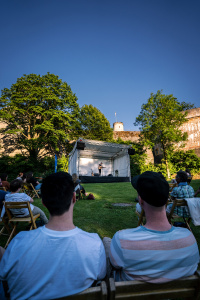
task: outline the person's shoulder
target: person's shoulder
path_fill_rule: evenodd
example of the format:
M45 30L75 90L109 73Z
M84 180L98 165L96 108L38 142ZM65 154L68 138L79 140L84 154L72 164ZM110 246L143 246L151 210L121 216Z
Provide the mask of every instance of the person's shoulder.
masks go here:
M92 242L92 240L97 241L101 241L101 240L98 234L96 233L91 233L78 228L77 229L77 234L79 234L79 235L91 240Z
M12 240L9 245L11 247L23 247L30 246L30 245L34 239L34 242L36 237L38 238L41 231L41 227L38 228L34 230L26 231L22 231L17 234Z
M137 233L137 232L141 232L142 228L143 227L139 226L135 228L130 228L121 230L116 232L114 235L115 238L125 239Z
M26 198L28 199L32 198L25 193L18 193L20 197L21 196L22 198Z
M191 189L189 190L194 191L194 188L192 186L188 185L188 189Z
M7 193L5 196L5 201L9 200L10 199L11 199L13 194Z
M183 236L185 237L187 236L191 236L189 235L193 236L193 234L189 229L182 227L177 227L173 226L172 228L173 230L171 231L173 235L177 235L180 239L182 235Z

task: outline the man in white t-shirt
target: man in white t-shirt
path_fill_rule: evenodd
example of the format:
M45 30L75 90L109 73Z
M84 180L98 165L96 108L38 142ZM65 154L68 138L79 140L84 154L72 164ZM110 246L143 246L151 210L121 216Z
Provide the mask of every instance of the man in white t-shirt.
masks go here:
M90 287L96 280L100 280L104 278L106 274L106 258L103 243L97 234L83 231L73 224L73 210L76 200L76 196L74 192L74 184L70 175L64 172L59 172L50 175L44 179L41 190L43 203L49 211L50 217L48 224L33 231L19 233L11 242L5 252L0 265L0 280L7 280L11 299L31 299L37 300L52 299L66 296L78 293Z

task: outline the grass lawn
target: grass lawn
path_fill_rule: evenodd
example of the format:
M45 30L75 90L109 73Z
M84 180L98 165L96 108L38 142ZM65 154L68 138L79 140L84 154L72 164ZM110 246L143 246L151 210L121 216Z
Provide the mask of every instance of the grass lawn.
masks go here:
M75 205L74 212L74 224L85 231L98 233L101 238L105 236L112 237L116 231L127 228L131 228L137 226L138 219L135 213L135 208L136 202L133 201L137 195L136 191L132 187L131 183L115 183L93 184L83 184L84 187L87 193L91 193L95 195L95 200L82 200L78 201ZM191 227L200 248L200 227L195 227L192 223ZM49 217L47 209L43 206L40 199L35 198L34 204L44 210L48 218ZM127 207L116 207L112 205L114 203L128 203L133 204L133 206ZM196 190L200 185L200 180L193 180L191 184L196 192ZM0 245L4 246L5 242L5 238L0 235Z

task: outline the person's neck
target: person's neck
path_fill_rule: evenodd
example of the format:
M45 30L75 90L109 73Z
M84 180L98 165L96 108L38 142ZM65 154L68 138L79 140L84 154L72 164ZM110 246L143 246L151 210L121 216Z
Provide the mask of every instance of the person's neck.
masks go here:
M164 212L145 212L146 220L146 225L145 223L144 227L151 230L160 231L166 231L170 230L172 226L168 221L167 217L166 216L166 211L162 211Z
M48 224L45 225L46 228L57 231L66 231L74 229L76 227L73 223L73 213L69 211L67 212L66 212L60 216L50 216Z
M13 192L10 193L12 194L19 193L20 191L20 187L17 191Z

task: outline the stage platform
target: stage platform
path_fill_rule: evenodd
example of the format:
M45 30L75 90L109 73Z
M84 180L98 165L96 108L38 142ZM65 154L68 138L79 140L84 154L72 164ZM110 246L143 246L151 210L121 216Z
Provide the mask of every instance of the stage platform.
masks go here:
M104 176L82 176L80 175L79 177L81 181L81 183L105 183L122 182L130 182L130 178L128 177L120 177Z

